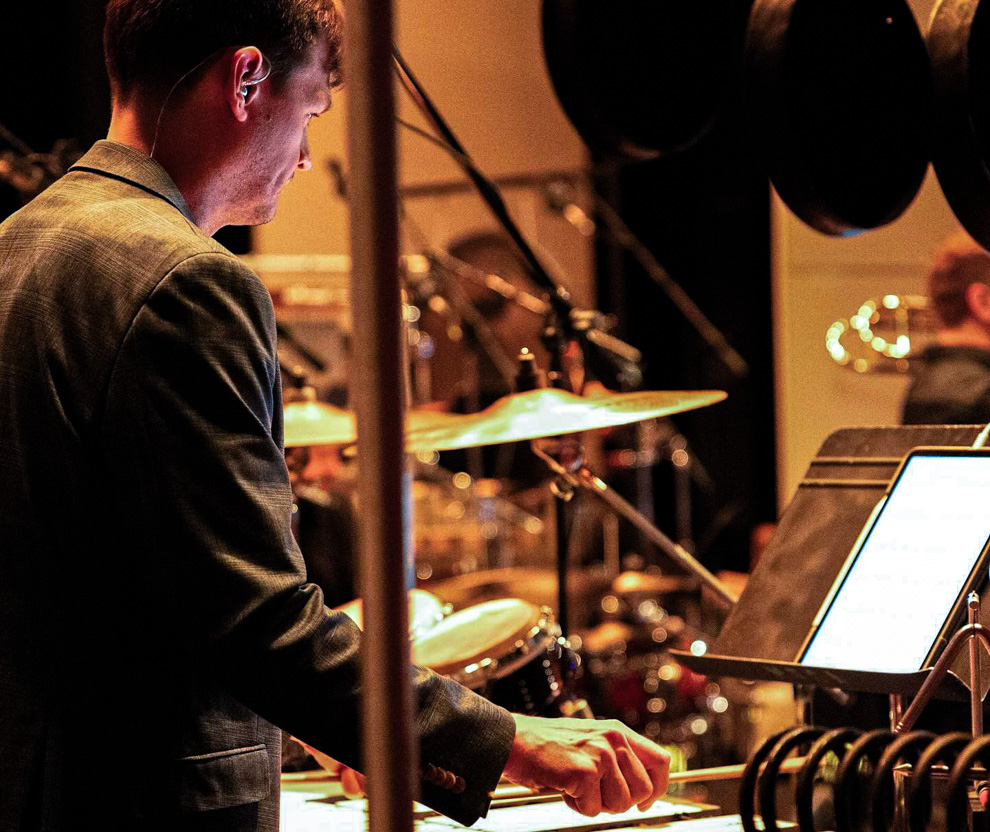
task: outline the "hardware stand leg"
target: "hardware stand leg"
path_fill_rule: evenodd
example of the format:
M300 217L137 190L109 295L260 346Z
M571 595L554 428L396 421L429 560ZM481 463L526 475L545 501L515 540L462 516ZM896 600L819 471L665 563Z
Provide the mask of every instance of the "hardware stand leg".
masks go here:
M983 723L982 704L980 684L980 653L978 640L975 633L969 637L970 691L971 715L972 732L974 737L980 737L983 733ZM980 609L980 597L974 592L968 596L968 624L973 627L978 624Z
M568 531L569 527L569 503L574 494L573 489L565 482L558 479L552 485L552 490L555 498L554 502L556 525L557 570L558 591L557 618L563 637L567 637L570 625L567 581L568 573L569 539Z

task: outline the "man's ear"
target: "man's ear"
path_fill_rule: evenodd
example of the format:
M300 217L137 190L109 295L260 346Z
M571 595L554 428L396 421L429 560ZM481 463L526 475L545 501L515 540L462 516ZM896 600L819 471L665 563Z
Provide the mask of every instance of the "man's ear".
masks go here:
M229 69L224 88L225 96L235 118L243 123L248 117L248 105L258 94L258 84L266 75L266 62L260 50L252 45L238 49L230 59Z
M967 287L965 295L967 307L971 316L984 325L990 326L990 286L981 282L974 282Z

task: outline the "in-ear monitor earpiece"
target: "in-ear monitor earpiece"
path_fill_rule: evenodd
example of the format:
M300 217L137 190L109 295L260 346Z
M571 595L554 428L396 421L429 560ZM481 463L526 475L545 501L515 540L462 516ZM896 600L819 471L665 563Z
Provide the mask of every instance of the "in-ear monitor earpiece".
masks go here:
M242 79L241 87L239 93L246 102L250 87L258 85L268 78L271 72L272 67L270 62L267 57L261 54L261 65L255 73Z

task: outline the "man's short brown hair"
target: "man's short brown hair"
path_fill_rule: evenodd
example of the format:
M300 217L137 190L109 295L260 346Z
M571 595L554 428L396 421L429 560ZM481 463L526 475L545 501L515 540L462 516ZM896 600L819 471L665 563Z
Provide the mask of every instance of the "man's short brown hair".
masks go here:
M304 61L310 47L320 39L328 45L328 79L333 86L339 83L342 34L341 17L332 0L109 0L104 31L104 54L114 100L130 96L135 90L163 96L187 73L212 54L227 47L257 46L272 62L272 82L280 83Z
M990 286L990 254L965 233L961 232L953 235L943 242L936 253L928 278L928 291L929 299L941 323L947 327L958 327L970 313L965 295L969 286L977 282Z

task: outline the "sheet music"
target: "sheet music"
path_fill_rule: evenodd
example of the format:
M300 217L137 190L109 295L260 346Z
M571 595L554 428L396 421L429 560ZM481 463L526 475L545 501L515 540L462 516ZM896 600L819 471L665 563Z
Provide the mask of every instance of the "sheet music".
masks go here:
M647 812L641 812L635 807L623 813L598 815L595 819L584 816L566 806L563 802L556 802L492 809L486 818L478 820L473 828L486 832L551 832L566 830L584 830L650 823L654 825L663 820L675 820L694 815L710 814L715 807L705 807L695 804L657 800Z
M801 661L803 665L868 671L911 672L919 669L990 536L990 456L918 456L912 457L893 489L813 640Z
M472 828L478 832L582 832L626 826L655 825L664 821L673 821L688 817L699 818L714 814L717 807L685 801L660 799L645 813L634 807L625 813L613 814L604 813L594 818L584 816L568 807L561 800L528 805L490 808L487 818L479 819ZM287 799L283 792L283 832L306 832L322 821L325 829L343 830L347 832L366 832L366 800L343 801L332 805L316 802L310 794L307 800L294 797ZM430 812L428 817L415 817L415 832L448 832L465 827L448 818Z

